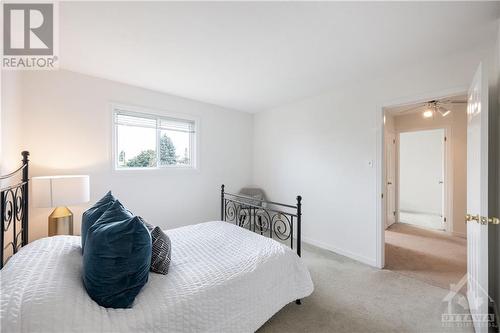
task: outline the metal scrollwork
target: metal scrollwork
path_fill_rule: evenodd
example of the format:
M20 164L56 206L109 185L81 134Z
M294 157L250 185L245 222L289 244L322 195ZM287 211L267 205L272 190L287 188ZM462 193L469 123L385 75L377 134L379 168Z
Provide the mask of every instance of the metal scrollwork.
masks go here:
M16 247L14 244L15 243L11 241L10 243L9 241L9 243L5 245L4 250L10 249L9 248L9 247L11 248L11 252L13 253L17 252L15 251Z
M227 193L223 184L221 187L221 220L233 223L239 226L266 237L275 238L280 242L287 244L294 250L296 243L296 251L298 256L301 256L301 231L302 209L302 196L296 196L297 201L295 205L287 204L259 199L258 198L241 194Z
M251 212L251 207L246 207L239 205L238 206L238 225L242 227L250 226L252 213Z
M3 191L3 202L2 204L4 208L3 215L3 232L6 232L13 228L13 240L5 244L3 250L11 249L12 254L17 252L23 245L22 239L23 229L22 222L24 218L24 194L24 190L22 186L17 186Z
M292 227L291 222L288 216L282 213L278 213L272 216L272 225L273 231L277 238L284 241L289 239L291 236Z
M23 187L18 187L15 189L14 196L14 210L15 216L17 221L22 221L25 212L24 211L24 204L23 206L24 200L24 191Z
M12 172L4 175L0 175L0 180L8 184L14 184L0 189L0 226L1 231L0 240L0 270L5 262L10 256L14 254L23 246L27 244L28 240L28 214L27 210L28 202L28 193L29 175L28 171L29 155L28 151L21 152L22 158L22 165ZM10 250L10 253L5 253L5 250Z
M262 234L269 232L271 238L274 234L279 239L284 241L290 239L292 232L292 223L290 217L285 212L276 212L272 215L264 208L248 206L226 199L225 202L225 217L226 221L233 222L241 227L255 228L253 230Z
M15 244L13 244L13 248L14 246L15 248L14 254L16 252L23 246L22 241L22 229L16 234L15 239Z
M237 216L237 211L238 209L235 203L235 202L227 200L226 199L225 206L225 213L226 221L235 221Z
M245 227L250 225L251 221L251 207L242 206L242 205L231 200L226 200L225 205L225 217L226 221L235 222L238 226Z
M255 211L255 222L257 229L257 231L259 231L262 233L267 233L270 229L271 221L271 217L268 211L262 208L260 208Z
M8 190L4 192L4 203L3 201L4 211L3 217L4 221L4 231L8 231L11 226L11 224L17 221L22 221L24 217L24 207L23 203L24 199L24 191L22 187L17 187Z
M3 232L9 230L10 226L14 220L15 216L16 209L14 192L10 189L4 192L4 200L3 205L4 209L3 216L4 224L4 228Z

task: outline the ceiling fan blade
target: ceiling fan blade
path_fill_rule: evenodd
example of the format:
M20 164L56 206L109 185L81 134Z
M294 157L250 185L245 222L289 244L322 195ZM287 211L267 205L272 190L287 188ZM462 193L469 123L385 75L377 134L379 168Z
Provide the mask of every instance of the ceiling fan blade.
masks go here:
M438 101L438 104L465 104L468 102L465 100L446 100L442 101Z
M451 110L448 109L440 106L438 106L438 111L441 115L441 116L445 117L451 113Z
M397 114L405 114L411 112L417 111L419 109L423 108L427 106L427 103L422 103L422 105L414 106L404 110L397 112Z

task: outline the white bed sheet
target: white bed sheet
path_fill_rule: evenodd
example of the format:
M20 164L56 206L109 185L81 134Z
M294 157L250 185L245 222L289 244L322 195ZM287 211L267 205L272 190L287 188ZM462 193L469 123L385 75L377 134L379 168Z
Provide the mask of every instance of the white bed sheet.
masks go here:
M82 282L82 260L79 236L59 236L41 239L31 243L21 249L5 266L0 272L1 287L0 296L1 332L251 332L256 330L285 305L299 298L304 298L312 293L313 285L307 268L293 251L278 242L225 222L215 221L165 231L172 240L172 260L168 276L150 273L149 281L137 297L132 309L107 309L100 306L87 295Z

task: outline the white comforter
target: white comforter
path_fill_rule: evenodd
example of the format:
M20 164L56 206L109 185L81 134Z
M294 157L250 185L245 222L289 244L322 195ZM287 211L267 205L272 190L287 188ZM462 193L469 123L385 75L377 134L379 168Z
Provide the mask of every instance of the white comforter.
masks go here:
M299 298L304 298L312 293L313 286L308 270L295 253L279 243L225 222L209 222L166 231L172 242L172 260L168 276L150 273L149 281L137 297L132 309L107 309L100 306L88 296L82 282L82 260L79 236L58 236L35 241L21 249L0 272L1 285L0 308L1 332L251 332L256 330L285 305Z

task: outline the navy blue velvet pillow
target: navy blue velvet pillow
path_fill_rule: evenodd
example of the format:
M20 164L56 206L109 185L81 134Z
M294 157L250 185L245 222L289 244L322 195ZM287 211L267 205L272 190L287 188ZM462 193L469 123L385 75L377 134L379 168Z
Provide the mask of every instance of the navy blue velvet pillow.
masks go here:
M110 190L104 196L91 207L84 212L82 216L81 229L81 239L82 253L83 253L85 245L88 230L103 214L116 200L112 194Z
M150 267L152 246L151 237L149 231L139 218L131 215L118 200L100 217L96 223L89 228L83 258L83 280L87 291L91 298L101 306L115 308L127 308L131 307L135 298L147 281Z

